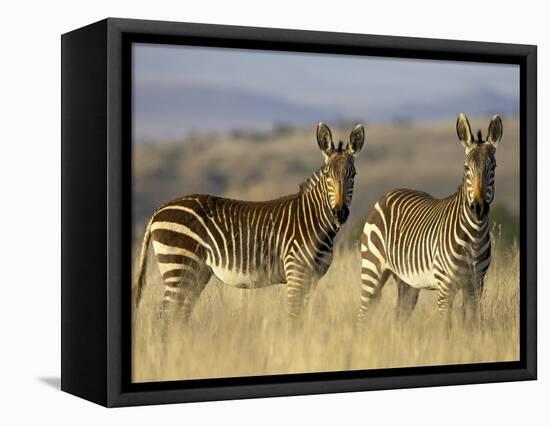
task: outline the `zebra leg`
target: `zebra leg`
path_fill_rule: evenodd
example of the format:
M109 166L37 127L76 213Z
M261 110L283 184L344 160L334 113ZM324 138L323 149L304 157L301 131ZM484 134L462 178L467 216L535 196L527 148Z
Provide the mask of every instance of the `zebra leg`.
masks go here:
M452 308L456 291L455 287L446 283L440 281L438 284L438 296L437 305L440 316L446 321L447 329L449 332L452 328Z
M483 280L477 283L474 282L470 285L463 288L463 322L466 327L471 327L477 325L481 322L480 311L480 304L484 286Z
M360 307L357 319L357 324L363 323L367 318L369 309L372 303L379 300L381 290L392 272L386 266L386 261L385 246L382 235L376 224L372 223L367 219L361 239L361 279L362 283L361 290Z
M292 328L296 328L299 319L309 298L309 294L312 286L312 280L308 272L304 271L290 270L292 271L287 272L287 301L289 322L290 322Z
M377 302L380 298L382 289L390 275L391 271L386 269L380 272L376 266L372 263L370 264L363 262L361 277L362 278L361 299L361 304L357 320L359 324L365 322L368 316L368 312L374 302Z
M189 283L185 298L183 302L182 309L182 319L185 324L189 319L192 313L201 294L205 288L209 281L212 275L212 271L209 267L205 265L200 271L197 275L195 280Z
M165 291L161 310L165 319L174 319L177 315L184 323L188 321L196 304L200 295L206 286L212 274L210 268L203 264L200 269L196 271L185 271L180 280L176 282L172 281L165 281Z
M420 292L420 290L409 285L394 274L394 278L396 282L397 290L398 293L396 309L396 318L399 320L407 319L412 313L417 303Z

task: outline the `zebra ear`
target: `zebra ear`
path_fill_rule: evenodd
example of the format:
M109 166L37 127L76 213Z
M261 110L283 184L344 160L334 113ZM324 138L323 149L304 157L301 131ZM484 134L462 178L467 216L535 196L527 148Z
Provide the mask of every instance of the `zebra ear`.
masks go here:
M316 134L319 147L327 159L331 155L334 149L334 145L333 143L331 131L327 125L322 122L318 124Z
M501 118L496 114L491 120L488 130L487 138L487 142L492 144L496 148L502 137L503 131L503 126Z
M457 134L459 139L466 150L467 151L470 149L473 143L474 139L469 122L466 116L462 113L460 113L457 120L456 126L457 130Z
M348 145L348 150L352 155L356 156L361 150L363 146L365 137L365 132L363 124L357 124L353 129L350 134L350 141Z

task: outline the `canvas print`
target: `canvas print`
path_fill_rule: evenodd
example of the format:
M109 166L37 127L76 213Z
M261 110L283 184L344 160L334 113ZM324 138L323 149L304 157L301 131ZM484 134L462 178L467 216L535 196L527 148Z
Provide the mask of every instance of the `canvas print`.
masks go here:
M132 381L136 383L197 379L515 361L519 359L519 238L520 208L519 65L462 62L138 43L132 44L132 301Z

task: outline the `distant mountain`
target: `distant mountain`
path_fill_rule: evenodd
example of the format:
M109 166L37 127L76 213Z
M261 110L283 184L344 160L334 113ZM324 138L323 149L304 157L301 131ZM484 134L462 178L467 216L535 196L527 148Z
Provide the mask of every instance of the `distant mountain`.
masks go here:
M159 85L142 85L137 88L134 97L134 135L137 142L148 140L160 141L178 139L192 134L223 133L235 131L267 131L278 125L302 127L315 126L320 120L332 123L356 118L345 115L337 105L330 107L315 107L288 101L282 97L249 92L245 90L207 87L185 86L174 87ZM363 105L346 105L348 110L358 111L357 117L366 117L367 122L377 121L384 122L399 120L419 121L454 117L461 111L470 116L485 116L494 114L515 115L519 112L519 103L517 97L505 95L491 89L484 88L474 91L440 98L428 97L412 102L403 102L396 99L396 104L389 108L380 108L374 103L365 108L368 98L366 93Z
M323 120L329 121L340 119L335 112L325 109L296 104L277 97L238 90L185 86L181 87L142 87L135 93L134 126L135 141L141 142L148 139L160 140L177 138L195 133L225 132L235 130L268 130L277 125L301 126L314 125Z
M437 99L432 98L420 99L414 102L405 103L394 108L376 111L372 111L371 119L386 121L395 119L428 120L446 118L455 116L462 112L469 116L491 116L495 114L506 115L517 115L519 112L519 99L514 96L508 96L491 89L486 88L482 88L474 91Z

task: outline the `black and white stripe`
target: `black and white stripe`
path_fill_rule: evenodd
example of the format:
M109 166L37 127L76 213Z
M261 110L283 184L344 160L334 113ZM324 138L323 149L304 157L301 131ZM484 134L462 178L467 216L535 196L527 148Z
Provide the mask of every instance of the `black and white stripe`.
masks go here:
M189 317L198 298L213 274L225 284L242 288L257 288L286 282L288 290L288 308L291 319L298 317L310 290L331 264L334 239L339 229L348 217L355 173L354 156L361 150L364 139L363 125L356 126L350 134L350 142L345 148L341 142L335 147L330 130L321 122L317 129L317 141L325 157L325 164L302 184L299 193L266 202L248 202L201 194L184 196L168 203L157 209L147 226L142 246L136 295L136 304L140 301L144 282L147 250L151 238L157 262L165 284L163 312L174 310L182 313L184 320Z
M359 315L360 322L366 318L372 301L378 297L383 286L390 275L395 278L398 288L398 313L408 315L414 309L421 289L430 289L438 291L438 310L445 315L451 307L455 295L459 290L463 290L464 310L466 316L477 317L479 301L482 294L485 275L491 262L491 243L488 218L489 208L494 196L495 149L502 136L502 121L497 115L490 122L487 140L482 140L480 131L475 141L467 118L461 113L457 121L457 133L466 150L463 183L456 193L444 199L436 199L425 193L406 189L400 189L389 192L376 203L365 223L361 241L362 273L361 305Z

